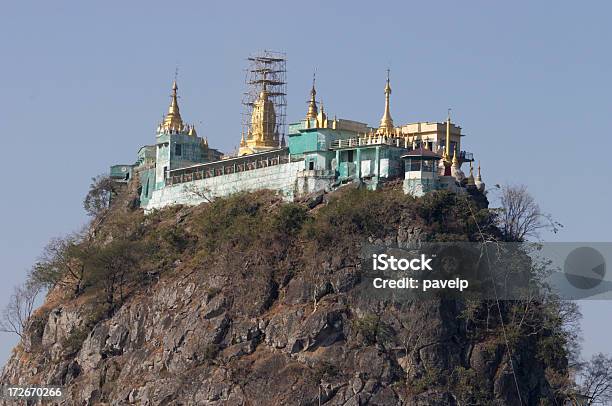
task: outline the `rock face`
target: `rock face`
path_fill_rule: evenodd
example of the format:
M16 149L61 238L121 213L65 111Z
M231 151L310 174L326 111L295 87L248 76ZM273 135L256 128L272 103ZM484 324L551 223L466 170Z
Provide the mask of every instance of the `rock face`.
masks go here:
M85 330L90 311L73 298L46 304L34 317L23 342L17 347L2 374L2 384L50 384L65 386L66 397L58 404L75 405L113 404L156 405L440 405L466 404L463 399L477 399L475 404L519 405L517 389L503 342L491 336L469 334L462 313L465 305L452 301L415 302L397 306L386 303L372 303L359 295L360 269L340 257L318 265L323 278L316 281L297 271L277 282L272 272L256 282L240 268L218 270L184 265L155 282L138 287L113 314ZM546 366L527 350L513 354L522 404L534 405L550 397L545 377ZM424 232L409 217L387 237L402 244L422 238ZM188 222L189 215L177 216L177 222Z

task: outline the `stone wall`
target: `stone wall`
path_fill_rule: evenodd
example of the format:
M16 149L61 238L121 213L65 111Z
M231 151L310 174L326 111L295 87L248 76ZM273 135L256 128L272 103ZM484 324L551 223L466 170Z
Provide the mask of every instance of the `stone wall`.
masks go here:
M305 195L317 191L323 190L327 192L331 191L336 180L335 171L329 170L304 170L298 172L296 184L296 196Z
M150 200L147 205L142 206L147 211L175 204L196 205L216 197L225 196L244 191L252 191L264 189L278 190L281 195L288 201L292 201L294 197L298 171L304 170L304 161L297 161L240 172L172 185L154 191Z

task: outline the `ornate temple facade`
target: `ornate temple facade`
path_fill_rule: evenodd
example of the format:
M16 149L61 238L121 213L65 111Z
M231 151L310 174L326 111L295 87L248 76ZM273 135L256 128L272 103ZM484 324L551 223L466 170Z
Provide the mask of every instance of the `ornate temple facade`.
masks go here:
M242 136L238 152L228 155L209 147L207 138L198 136L194 125L183 122L178 105L178 83L173 83L169 110L157 128L154 145L143 146L138 152L136 163L129 165L116 165L111 168L111 177L119 182L139 181L140 205L147 211L174 204L196 204L238 192L268 189L276 191L288 201L319 191L331 191L349 182L358 182L372 190L391 180L403 179L403 191L419 197L432 190L445 189L461 193L483 193L485 188L479 166L475 175L472 154L462 150L462 128L451 122L450 114L444 122L418 122L396 126L391 116L391 82L387 71L384 111L378 127L371 127L359 121L328 117L323 105L317 99L314 78L305 118L289 125L287 139L279 133L274 105L264 82L257 98L253 103L249 128ZM465 163L469 168L467 176L462 169Z

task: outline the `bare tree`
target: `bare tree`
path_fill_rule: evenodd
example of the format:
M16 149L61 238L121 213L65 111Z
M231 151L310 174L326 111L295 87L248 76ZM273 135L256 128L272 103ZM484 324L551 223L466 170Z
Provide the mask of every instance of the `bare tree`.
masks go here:
M13 295L10 297L8 305L4 310L0 322L0 331L12 333L16 334L22 338L27 323L32 313L36 298L41 290L41 286L37 283L27 282L20 286L15 287Z
M529 193L525 185L506 185L502 187L500 214L499 212L499 225L504 237L505 241L525 241L528 237L533 237L537 238L542 231L549 230L556 233L562 225L554 220L549 214L543 213L534 198Z
M211 203L213 199L212 198L212 193L210 189L203 186L199 187L193 184L189 185L183 186L183 191L192 195L196 198L206 201L207 203Z
M593 356L589 362L585 363L580 374L581 381L580 390L581 395L586 398L586 405L607 404L612 400L612 357L600 353Z

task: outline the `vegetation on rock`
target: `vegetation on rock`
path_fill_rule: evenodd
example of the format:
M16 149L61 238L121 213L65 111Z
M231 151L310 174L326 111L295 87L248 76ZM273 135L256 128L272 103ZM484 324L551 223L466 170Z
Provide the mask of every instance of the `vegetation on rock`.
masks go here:
M97 194L90 199L98 214L88 232L53 241L32 271L32 280L50 287L46 304L31 318L25 341L42 344L16 350L29 354L27 362L18 361L23 355L16 352L3 373L2 382L14 382L27 373L48 384L66 385L74 402L240 404L343 404L347 402L379 404L509 404L565 401L572 388L568 367L576 337L576 309L554 298L499 302L447 300L399 303L372 300L360 296L360 246L366 241L384 245L386 241L474 241L505 238L497 226L498 214L468 197L441 191L416 199L391 186L375 192L351 187L323 197L321 204L289 203L266 191L220 198L196 207L171 207L145 215L118 198L109 210L98 213ZM48 361L59 354L62 361L52 367Z

